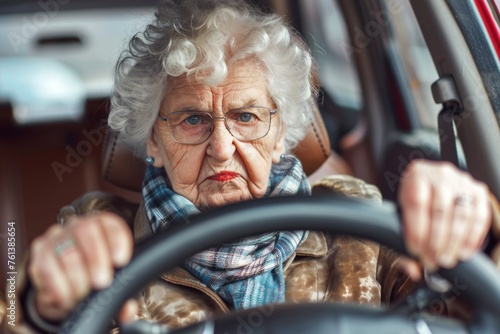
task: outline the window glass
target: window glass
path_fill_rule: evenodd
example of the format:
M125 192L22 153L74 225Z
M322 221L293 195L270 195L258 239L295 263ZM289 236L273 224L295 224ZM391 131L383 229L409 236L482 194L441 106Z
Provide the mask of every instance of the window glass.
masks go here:
M303 33L304 37L308 43L319 66L319 79L323 90L327 92L337 105L351 109L360 110L362 103L361 89L355 65L351 58L347 47L349 39L344 19L341 11L336 1L332 0L318 0L316 1L304 0L299 1L301 14Z
M315 1L301 0L300 3L304 36L313 52L319 67L319 79L322 87L335 101L339 106L360 110L362 103L361 88L355 66L350 53L348 32L339 6L336 0L319 0ZM403 9L392 14L391 21L393 33L391 36L403 63L405 75L408 79L408 88L411 93L421 126L437 129L437 115L442 107L434 103L431 91L431 85L438 79L438 75L410 4L408 0L380 0L388 8L393 8L397 5Z
M393 29L392 39L398 52L401 56L406 76L408 79L408 87L412 95L418 118L422 126L437 129L437 116L442 106L435 104L431 91L431 86L439 77L431 56L419 27L415 16L408 0L382 0L388 8L394 8L394 2L398 2L402 10L395 11L392 15L391 21Z

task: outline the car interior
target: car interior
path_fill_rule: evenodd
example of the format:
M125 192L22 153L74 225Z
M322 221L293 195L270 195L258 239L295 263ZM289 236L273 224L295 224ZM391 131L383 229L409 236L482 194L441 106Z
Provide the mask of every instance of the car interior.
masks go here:
M282 15L310 48L317 62L318 71L313 75L320 93L317 101L311 101L315 115L307 136L294 152L300 159L311 181L332 173L351 174L379 187L385 200L395 201L402 171L413 159L450 160L487 184L494 195L500 199L500 97L498 93L500 78L500 21L497 1L325 0L250 0L262 8ZM110 192L134 203L141 202L140 187L145 164L130 151L116 134L107 131L106 119L114 62L130 37L144 26L153 13L156 0L56 1L5 1L0 1L0 185L0 237L6 235L6 222L16 221L16 257L19 262L27 253L28 245L50 225L56 222L58 210L83 194L94 191ZM7 262L2 259L0 286L3 292Z

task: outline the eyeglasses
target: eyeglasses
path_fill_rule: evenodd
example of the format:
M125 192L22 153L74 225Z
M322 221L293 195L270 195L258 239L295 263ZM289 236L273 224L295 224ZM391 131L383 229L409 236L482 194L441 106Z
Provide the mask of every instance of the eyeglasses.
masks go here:
M170 113L166 117L159 115L159 118L167 123L172 137L175 141L182 144L193 145L200 144L206 141L211 135L214 129L213 122L218 119L224 120L226 128L230 132L232 136L241 141L250 141L257 140L266 136L270 129L272 115L276 114L278 109L272 110L266 107L252 106L232 110L228 111L225 115L220 117L214 116L207 112L193 111L182 111Z

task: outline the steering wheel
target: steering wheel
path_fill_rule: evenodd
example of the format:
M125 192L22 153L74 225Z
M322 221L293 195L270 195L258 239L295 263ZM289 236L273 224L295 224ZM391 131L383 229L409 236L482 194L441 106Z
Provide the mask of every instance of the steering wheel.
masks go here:
M400 223L395 205L388 203L379 205L336 196L305 196L269 198L234 204L194 217L190 224L165 233L158 233L147 242L138 246L130 264L117 272L110 288L95 292L81 303L65 322L60 333L101 333L105 331L110 319L117 314L124 302L135 295L143 287L166 271L181 264L186 258L195 253L225 242L251 235L279 230L319 230L335 234L347 234L372 240L385 245L402 254L406 254ZM332 303L269 305L266 310L258 308L234 312L222 317L168 333L186 334L191 333L226 333L230 332L287 334L292 333L359 333L363 332L384 333L500 333L500 276L498 271L484 255L476 254L470 261L459 263L454 269L440 269L439 274L450 282L458 282L464 288L460 291L470 302L476 311L474 319L467 324L443 318L411 316L399 308L389 308L384 305L378 308ZM248 319L245 324L251 328L244 328L241 319Z

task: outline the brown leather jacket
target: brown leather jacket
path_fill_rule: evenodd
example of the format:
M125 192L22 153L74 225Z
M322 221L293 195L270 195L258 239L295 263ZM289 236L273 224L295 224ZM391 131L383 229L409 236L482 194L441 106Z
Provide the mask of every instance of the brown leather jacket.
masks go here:
M286 303L333 301L344 303L350 302L374 305L391 302L408 294L416 285L396 265L399 255L373 242L346 236L333 236L319 232L311 232L306 240L297 249L295 254L285 262ZM160 322L172 327L180 327L195 323L207 318L227 313L231 310L218 295L184 269L176 267L145 288L138 296L139 308L138 318ZM151 233L143 207L139 206L135 219L131 217L134 211L112 196L94 193L83 197L61 210L59 220L62 224L73 214L84 214L98 210L110 210L122 215L133 227L136 240L146 239ZM378 201L382 200L378 189L356 178L336 175L322 180L314 184L313 192L319 189L327 189L349 196ZM36 333L22 319L22 314L17 314L18 324L14 326L4 326L4 330L9 333ZM442 301L438 313L452 313L463 316L463 308L457 308ZM498 206L496 208L496 229L499 225Z
M379 244L346 236L333 236L319 232L310 232L309 236L297 249L294 255L284 263L286 289L285 302L309 302L332 301L379 305L383 299L387 302L395 292L391 291L382 295L380 282L391 286L391 290L401 289L406 283L413 285L406 276L397 270L393 262L399 257L386 252L380 257ZM139 297L140 307L139 318L149 319L175 327L182 327L210 317L226 313L231 310L219 296L187 271L181 268L176 268L168 273L142 291ZM317 182L312 190L323 187L340 192L345 195L380 201L381 197L377 189L355 178L343 176L338 176ZM134 234L137 240L147 239L151 232L143 207L140 206L134 224ZM393 269L377 271L377 267L383 263L384 267ZM389 274L392 275L391 284L387 284ZM378 272L385 277L377 277Z

